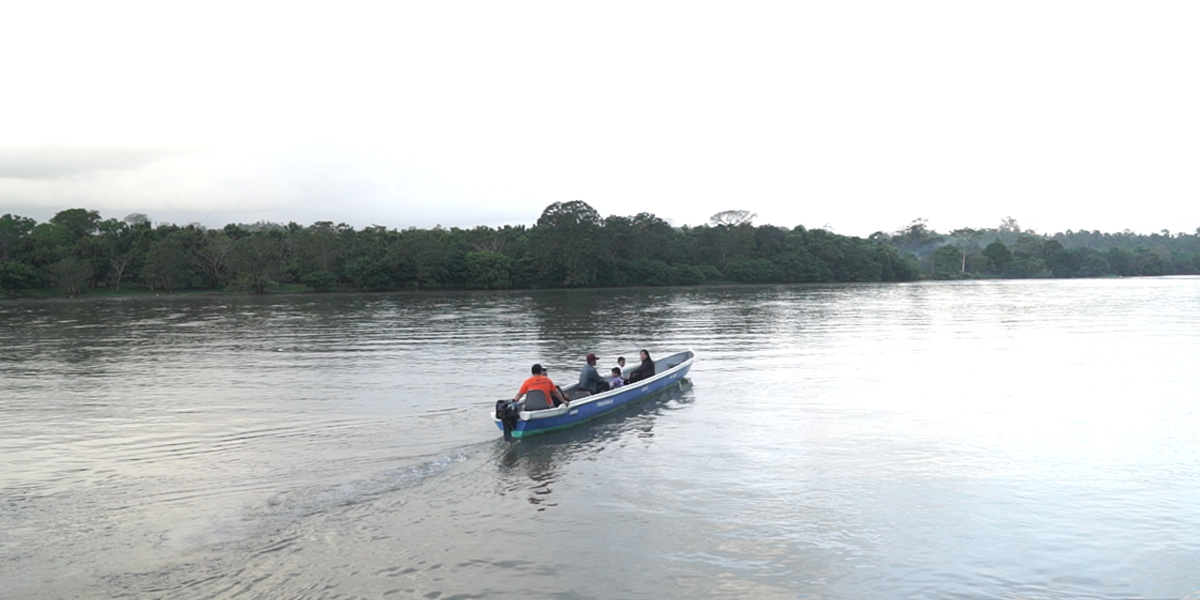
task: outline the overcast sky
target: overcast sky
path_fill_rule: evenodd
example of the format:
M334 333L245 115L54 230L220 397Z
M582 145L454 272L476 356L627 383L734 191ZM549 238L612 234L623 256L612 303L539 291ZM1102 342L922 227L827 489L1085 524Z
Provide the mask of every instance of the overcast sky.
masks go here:
M849 236L896 230L921 217L937 230L997 226L1006 215L1042 233L1076 229L1195 232L1200 220L1200 2L1021 1L979 2L938 2L406 2L13 2L0 17L0 210L44 221L62 209L83 207L117 219L137 211L157 222L333 221L390 228L530 224L554 201L584 200L604 215L651 212L677 225L705 223L716 211L741 208L758 214L757 223L829 228Z

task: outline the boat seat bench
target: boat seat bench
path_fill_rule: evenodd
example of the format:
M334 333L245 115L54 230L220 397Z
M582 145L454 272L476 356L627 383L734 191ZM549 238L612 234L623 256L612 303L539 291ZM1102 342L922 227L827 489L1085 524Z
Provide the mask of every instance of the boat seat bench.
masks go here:
M544 410L552 407L550 400L542 390L528 390L525 396L525 402L523 410L528 411Z

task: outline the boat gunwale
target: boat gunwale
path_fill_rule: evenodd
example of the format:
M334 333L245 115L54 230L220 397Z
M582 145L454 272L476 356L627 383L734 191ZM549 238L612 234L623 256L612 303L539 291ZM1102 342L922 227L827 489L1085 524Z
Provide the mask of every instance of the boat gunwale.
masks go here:
M571 401L566 404L553 408L534 411L521 411L518 418L522 421L529 422L566 415L573 409L595 402L624 395L637 396L640 388L659 379L667 377L680 370L690 367L695 359L695 352L689 348L668 355L661 360L666 360L679 355L688 355L685 360L649 378L629 384L597 394L593 394L581 399ZM578 386L573 384L565 389L571 389ZM622 405L614 402L614 409Z

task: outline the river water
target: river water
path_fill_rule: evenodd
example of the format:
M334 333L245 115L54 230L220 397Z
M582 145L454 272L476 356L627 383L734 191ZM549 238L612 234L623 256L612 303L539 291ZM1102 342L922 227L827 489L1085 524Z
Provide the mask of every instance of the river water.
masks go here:
M149 298L118 301L0 302L0 596L7 598L662 598L667 597L853 599L968 598L1198 598L1200 587L1200 277L1178 278L385 295ZM598 353L603 368L646 347L655 356L690 347L699 355L686 384L576 430L506 443L488 416L493 400L512 395L536 361L563 383L574 380L587 352Z

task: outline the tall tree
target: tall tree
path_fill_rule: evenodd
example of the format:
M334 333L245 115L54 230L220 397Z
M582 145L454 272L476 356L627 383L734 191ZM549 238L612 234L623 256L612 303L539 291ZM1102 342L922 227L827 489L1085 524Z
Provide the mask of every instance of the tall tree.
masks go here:
M27 290L37 287L39 280L38 271L28 264L9 260L0 260L0 293L11 298L15 298Z
M149 245L141 272L141 278L153 289L158 288L170 293L188 284L194 272L192 255L188 247L189 236L185 230L175 229Z
M601 234L601 218L596 210L583 201L576 200L564 203L556 201L545 209L532 232L531 251L544 282L552 286L586 286L596 284L601 265L606 255Z
M228 281L229 264L233 254L235 242L225 231L207 231L193 249L195 263L210 282L213 287L220 288Z
M293 237L295 245L295 257L300 266L300 270L305 273L319 271L331 273L336 273L340 264L344 259L343 239L331 221L320 221L296 233Z
M727 210L716 213L709 218L709 224L715 227L723 226L728 227L735 227L743 225L751 225L753 220L758 216L746 210Z
M13 258L19 242L31 233L37 223L34 219L4 213L0 218L0 260Z
M986 258L991 270L995 274L1003 274L1007 271L1012 260L1012 253L1003 242L996 240L991 243L983 250L982 254Z
M54 285L71 297L78 296L94 273L93 266L89 261L80 259L74 256L68 256L49 266L48 271Z
M960 273L965 274L967 271L967 265L968 253L973 252L977 253L979 250L979 241L983 234L983 231L970 228L961 228L950 232L955 245L959 250L961 255L960 268Z
M505 255L494 252L485 251L466 253L465 259L469 275L469 286L480 289L505 289L512 286L511 277L511 259Z
M149 217L143 213L130 213L122 219L125 223L132 227L132 226L145 224L148 225L151 223Z
M237 284L255 294L264 294L279 283L280 275L284 272L285 243L282 233L277 230L260 230L234 242L230 250L229 259L237 274Z
M98 229L101 219L98 211L77 208L61 211L53 216L50 221L63 227L67 233L69 242L73 244L77 240L85 236L94 234Z

